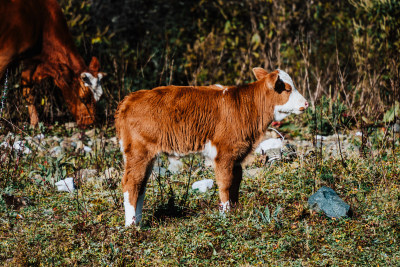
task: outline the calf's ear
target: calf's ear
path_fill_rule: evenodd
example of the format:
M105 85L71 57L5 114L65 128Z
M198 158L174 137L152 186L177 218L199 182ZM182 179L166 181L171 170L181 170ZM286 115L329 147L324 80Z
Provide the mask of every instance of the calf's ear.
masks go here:
M90 63L89 68L90 72L95 73L99 72L100 64L97 58L93 56Z
M253 73L258 81L259 80L260 80L264 78L268 75L268 72L264 69L260 67L253 68Z
M268 85L268 87L276 91L276 92L281 93L285 90L285 83L280 79L279 74L277 71L271 72L273 73L268 74L266 81Z

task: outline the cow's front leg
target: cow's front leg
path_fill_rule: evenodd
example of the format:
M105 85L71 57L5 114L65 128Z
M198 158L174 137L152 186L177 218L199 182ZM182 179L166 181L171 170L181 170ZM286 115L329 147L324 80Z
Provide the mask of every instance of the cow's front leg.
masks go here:
M39 121L38 114L38 113L34 104L35 104L35 96L33 90L32 84L33 83L29 82L31 78L31 72L28 70L26 70L22 72L22 78L23 96L25 99L27 103L31 126L35 127L37 126Z

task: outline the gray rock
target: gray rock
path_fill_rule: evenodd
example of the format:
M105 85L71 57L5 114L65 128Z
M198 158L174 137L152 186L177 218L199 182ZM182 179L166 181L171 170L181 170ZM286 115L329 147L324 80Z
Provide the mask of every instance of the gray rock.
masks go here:
M82 169L78 171L77 175L81 177L82 179L87 180L88 178L92 178L96 176L97 176L97 170L95 169Z
M67 150L74 149L72 148L76 147L76 143L71 140L73 139L69 138L64 138L60 143L60 145L63 149Z
M93 130L89 130L85 132L85 135L92 139L95 137L96 133L95 128L91 129Z
M166 174L167 170L165 168L156 166L153 169L153 174L156 176L161 175L159 176L164 177Z
M62 147L60 146L55 146L57 147L53 147L50 151L50 155L54 157L58 157L58 156L62 155Z
M66 129L72 129L77 128L77 126L76 122L67 122L69 123L65 123L65 125L64 125Z
M85 149L84 148L84 143L81 141L77 141L76 144L75 150L77 151Z
M184 165L183 164L179 159L178 157L170 157L168 158L169 162L168 171L169 171L174 174L178 173L182 170Z
M399 133L400 131L400 120L397 120L395 124L393 125L394 131L395 133Z
M119 177L120 175L119 171L113 167L109 167L111 168L106 169L103 174L100 178L102 179L100 180L109 179L114 179Z
M264 168L252 168L250 169L246 169L243 171L243 175L250 178L255 178L262 174L264 170Z
M309 198L308 202L311 208L316 211L323 211L328 217L335 218L339 218L345 216L347 216L350 208L350 206L343 201L337 194L335 191L328 187L324 186Z
M74 133L70 138L73 140L80 140L82 137L82 133L80 132L76 132L78 133Z
M117 137L113 137L109 139L106 141L114 145L118 145L118 142Z

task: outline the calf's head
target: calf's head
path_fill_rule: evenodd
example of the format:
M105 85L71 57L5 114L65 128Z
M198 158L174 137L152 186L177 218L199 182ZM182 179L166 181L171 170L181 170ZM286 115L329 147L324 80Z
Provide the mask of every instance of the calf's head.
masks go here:
M277 121L283 120L286 117L291 114L300 114L304 112L309 105L305 98L297 91L291 78L287 73L283 71L278 69L273 72L269 73L262 68L255 68L252 70L258 81L265 83L266 90L271 90L272 95L271 100L274 107L274 120Z
M79 77L76 77L76 81L74 81L74 84L78 84L78 90L76 93L77 97L74 102L70 108L79 126L84 127L93 123L95 118L95 104L100 98L103 93L102 87L100 82L103 77L103 74L99 72L99 63L97 58L93 57L89 66L89 70L86 72L82 72Z

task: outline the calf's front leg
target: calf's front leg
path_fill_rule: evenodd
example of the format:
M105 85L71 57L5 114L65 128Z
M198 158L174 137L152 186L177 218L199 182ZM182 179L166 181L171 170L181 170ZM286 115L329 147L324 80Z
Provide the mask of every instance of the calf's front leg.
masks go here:
M146 186L147 181L152 171L153 159L145 156L141 157L141 156L137 154L133 157L127 155L125 165L125 172L122 181L124 200L125 222L125 228L132 224L139 225L142 218L142 212L143 204L145 196Z
M223 213L230 210L231 205L237 204L239 196L239 192L240 184L242 180L242 168L240 162L236 162L232 160L223 160L216 158L215 163L215 168L216 180L219 190L220 202L220 211Z

